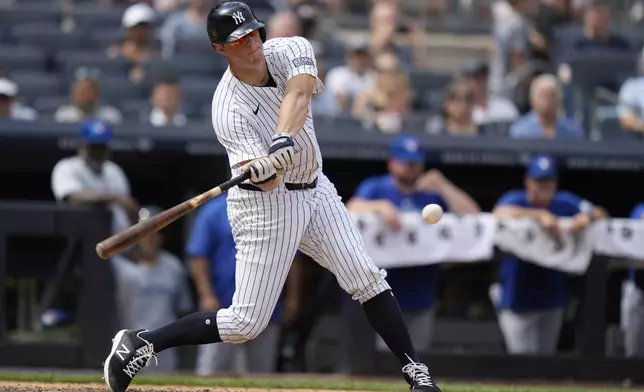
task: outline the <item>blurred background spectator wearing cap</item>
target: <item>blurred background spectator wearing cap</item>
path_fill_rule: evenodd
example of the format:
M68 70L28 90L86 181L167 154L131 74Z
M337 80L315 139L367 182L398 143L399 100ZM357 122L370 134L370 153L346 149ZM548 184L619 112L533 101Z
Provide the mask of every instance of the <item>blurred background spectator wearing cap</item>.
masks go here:
M480 125L492 122L510 122L515 120L519 117L519 113L516 107L512 101L503 96L491 95L488 88L489 66L483 61L477 59L473 59L466 62L462 69L460 79L469 89L473 95L473 104L472 117L475 122Z
M235 292L236 248L227 214L227 193L210 201L200 209L192 227L185 253L190 257L191 273L198 293L200 309L204 311L213 311L230 306ZM213 344L199 346L196 371L198 375L210 375L214 373L229 373L240 370L257 373L270 373L275 371L277 361L281 323L288 325L293 321L298 310L300 286L302 280L300 262L296 259L291 266L285 285L286 294L281 294L267 327L257 338L243 344Z
M187 9L170 14L165 20L160 30L160 37L162 45L162 56L165 58L172 58L175 54L176 46L178 42L182 40L199 39L204 39L204 33L206 17L212 5L212 1L206 0L187 0Z
M129 73L130 80L135 83L141 82L144 77L144 65L145 61L160 56L160 51L153 40L153 29L152 25L156 17L154 9L147 4L143 3L137 3L127 8L124 13L122 19L122 27L124 30L124 40L119 44L111 46L107 49L107 56L110 58L123 58L132 64Z
M112 232L116 233L127 228L138 219L138 204L130 194L130 184L125 174L119 165L109 160L109 150L108 143L112 138L112 131L107 123L99 120L90 120L83 123L79 128L79 135L81 139L77 155L61 159L53 169L51 177L51 187L56 200L72 204L107 204L112 213Z
M346 113L350 113L352 104L355 97L366 92L367 88L372 85L374 77L369 49L366 43L357 43L349 47L346 54L346 64L337 66L330 69L326 75L325 82L325 89L331 92L339 108Z
M8 78L0 77L0 118L22 121L32 121L36 119L37 113L34 109L27 107L17 101L19 89L17 84Z
M482 126L476 123L474 119L474 103L475 95L473 90L466 84L462 82L454 82L446 88L440 114L436 116L430 117L426 125L426 130L429 134L436 135L465 136L476 136L481 134L485 131Z
M559 82L555 76L546 74L536 77L531 85L530 96L530 100L532 111L514 123L510 129L510 135L512 138L563 139L582 139L586 136L578 123L573 119L568 117L563 114L562 105L562 93Z
M74 76L74 81L71 88L71 104L59 107L54 114L54 118L56 122L69 123L77 123L92 118L102 120L112 124L117 124L122 122L122 114L118 109L112 106L101 104L100 97L101 97L100 84L101 71L95 68L81 67L76 70Z
M434 203L443 207L444 211L459 214L474 214L480 211L478 204L464 191L444 177L442 173L435 169L424 172L425 155L417 138L409 136L399 136L392 142L388 163L388 173L380 176L368 178L363 181L347 204L348 209L353 213L377 213L389 229L395 232L401 230L400 212L419 212L428 204ZM418 267L387 269L387 280L400 305L408 324L414 345L420 350L427 350L430 345L434 321L438 268L437 264ZM378 338L378 347L384 350L386 345Z
M555 352L562 324L565 302L565 273L542 267L519 259L513 256L506 256L500 261L498 278L499 282L491 287L491 297L498 310L499 325L504 336L507 352L514 354L550 354ZM500 220L523 218L535 219L542 228L554 236L559 236L564 229L560 226L559 218L566 217L572 218L572 224L566 229L570 233L575 234L585 229L595 220L606 216L605 211L576 195L570 192L558 189L558 174L555 160L549 156L538 156L531 160L524 179L524 189L509 191L500 198L493 210L494 215Z
M188 284L188 275L183 263L177 256L163 249L163 233L156 232L143 239L128 251L111 258L116 284L116 300L119 317L120 328L152 329L161 327L192 311L193 305ZM176 349L170 349L158 354L158 366L148 366L143 372L171 372L177 370L178 364ZM139 210L139 222L162 211L158 206L147 206Z

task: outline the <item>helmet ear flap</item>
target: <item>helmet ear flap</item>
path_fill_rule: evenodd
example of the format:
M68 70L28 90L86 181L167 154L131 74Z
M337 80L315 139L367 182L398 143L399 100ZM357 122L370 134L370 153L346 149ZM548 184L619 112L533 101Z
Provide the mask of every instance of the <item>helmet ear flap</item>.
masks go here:
M267 36L266 28L262 26L259 30L260 37L263 43L264 41L265 43Z

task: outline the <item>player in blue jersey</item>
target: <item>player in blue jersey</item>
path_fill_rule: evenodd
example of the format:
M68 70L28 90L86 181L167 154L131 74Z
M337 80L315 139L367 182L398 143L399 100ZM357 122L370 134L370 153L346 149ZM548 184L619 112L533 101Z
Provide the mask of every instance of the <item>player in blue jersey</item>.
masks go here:
M499 268L499 282L500 294L496 305L499 311L499 323L505 339L507 350L511 353L521 354L532 353L553 353L556 349L562 323L565 298L565 273L526 262L512 256L507 256L501 260ZM536 156L530 163L524 181L524 189L509 191L498 201L493 212L498 219L531 218L536 219L544 229L555 235L559 235L562 230L558 222L559 218L566 217L572 218L572 224L569 230L574 233L584 230L595 220L606 216L604 210L570 192L558 189L558 172L555 160L550 156Z
M399 212L415 212L420 213L425 206L432 203L440 205L444 211L460 214L477 213L481 210L476 202L465 192L446 179L438 170L424 171L425 155L417 138L407 135L396 138L390 147L388 166L389 173L364 180L348 204L349 211L360 213L376 213L381 215L388 227L394 230L400 229ZM398 300L408 325L414 346L427 351L430 345L434 318L438 265L425 266L402 268L391 268L387 270L387 279ZM378 347L383 350L386 346L378 337Z

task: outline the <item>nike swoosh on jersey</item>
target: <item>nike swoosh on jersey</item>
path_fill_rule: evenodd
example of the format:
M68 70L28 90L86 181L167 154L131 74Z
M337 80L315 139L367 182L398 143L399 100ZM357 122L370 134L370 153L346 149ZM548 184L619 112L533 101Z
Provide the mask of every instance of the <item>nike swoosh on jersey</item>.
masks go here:
M256 109L255 109L253 113L255 114L253 115L257 115L257 114L260 108L260 104L258 102L258 105Z

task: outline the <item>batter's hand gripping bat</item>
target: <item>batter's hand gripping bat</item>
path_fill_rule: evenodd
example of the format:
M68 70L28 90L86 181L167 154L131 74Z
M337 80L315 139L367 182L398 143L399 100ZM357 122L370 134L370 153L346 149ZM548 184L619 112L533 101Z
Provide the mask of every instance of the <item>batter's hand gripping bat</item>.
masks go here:
M97 254L103 259L108 259L134 244L138 242L145 237L164 228L171 223L207 202L233 187L238 185L250 178L250 170L249 170L205 192L140 222L112 236L97 244L96 249Z

